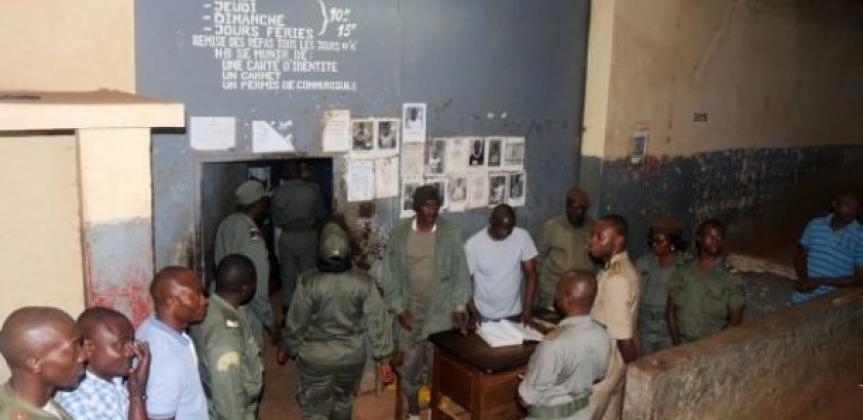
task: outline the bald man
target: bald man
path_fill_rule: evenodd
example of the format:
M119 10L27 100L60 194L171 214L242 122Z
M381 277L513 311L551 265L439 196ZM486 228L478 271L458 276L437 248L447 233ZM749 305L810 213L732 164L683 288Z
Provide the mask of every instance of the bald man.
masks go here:
M606 330L589 316L597 290L595 276L589 271L569 271L564 273L556 285L555 306L565 318L559 323L557 333L554 337L539 344L530 359L525 377L518 389L521 400L528 410L528 419L569 419L586 420L591 418L593 411L589 403L593 383L605 376L612 349Z
M160 270L151 285L150 292L154 302L155 310L137 329L136 336L150 345L152 359L147 387L147 410L149 419L208 420L207 403L199 375L197 358L194 344L186 332L188 325L203 321L207 308L207 301L202 292L201 282L195 274L187 268L172 266Z
M149 348L146 343L134 341L134 329L130 321L122 314L112 309L98 306L89 308L80 315L77 322L83 336L83 349L88 361L84 378L75 389L58 393L55 399L77 420L147 420L144 400L149 369ZM133 367L134 358L138 358L138 363Z
M43 420L71 419L70 415L52 399L57 388L68 388L76 386L82 376L84 365L86 359L81 347L81 337L78 327L70 316L59 309L46 307L24 307L13 312L5 321L0 332L0 350L11 372L11 378L0 390L0 419L27 420Z

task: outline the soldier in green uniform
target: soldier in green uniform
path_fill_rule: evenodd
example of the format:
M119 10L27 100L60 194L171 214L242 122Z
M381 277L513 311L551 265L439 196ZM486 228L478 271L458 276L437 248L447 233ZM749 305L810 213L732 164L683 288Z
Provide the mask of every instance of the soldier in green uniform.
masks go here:
M350 238L344 230L335 223L328 223L322 231L319 252L318 269L309 271L301 275L288 312L281 345L278 354L278 362L283 365L288 358L297 359L299 374L298 401L305 419L350 419L352 415L353 399L358 389L369 351L379 364L379 373L386 383L394 377L388 360L393 351L392 322L373 278L364 272L352 269Z
M257 223L266 216L268 205L268 194L263 184L256 180L247 180L234 191L237 202L237 211L225 218L218 227L215 243L214 255L217 267L225 256L232 254L244 255L253 262L256 274L256 292L250 303L242 309L248 312L248 320L261 347L264 330L275 337L278 333L268 295L268 285L270 269L265 239Z
M555 419L590 420L594 407L589 404L593 384L605 376L613 348L607 332L604 327L590 317L591 307L597 292L597 284L593 273L584 271L570 271L563 274L556 287L555 305L565 318L559 323L556 335L539 344L531 357L523 380L517 390L522 403L528 408L528 419Z
M742 282L725 262L724 245L725 228L718 220L707 220L697 227L698 258L676 271L671 281L667 307L669 328L674 345L695 341L725 329L742 323L745 300L745 291Z
M537 245L539 269L537 299L534 306L539 310L553 310L555 287L560 275L569 270L579 270L596 271L596 266L589 256L588 248L591 232L591 219L586 213L590 204L588 195L577 187L572 187L567 191L565 213L557 216L547 221L543 224Z
M641 276L641 297L639 305L638 322L638 329L640 333L643 355L647 355L672 346L666 318L666 309L668 297L669 283L674 272L688 261L686 251L686 244L681 238L682 227L678 221L668 218L662 218L653 222L648 231L648 243L650 251L638 259L635 265Z
M0 419L19 420L68 420L72 417L52 398L57 388L73 388L80 380L84 371L85 355L81 346L81 334L74 320L67 314L59 309L47 307L25 307L12 312L5 321L0 332L0 351L11 371L11 379L0 388Z
M258 418L257 409L263 386L263 362L258 340L246 314L240 308L254 297L256 286L255 267L250 259L242 255L233 254L224 257L218 267L215 284L215 293L211 295L205 319L191 329L191 335L198 353L199 369L203 386L207 398L210 420L253 420Z
M318 230L328 215L321 195L319 186L313 182L308 181L308 174L302 163L289 162L286 166L286 179L274 190L271 209L271 214L274 225L281 229L278 241L278 252L282 290L283 306L286 310L291 302L298 276L302 273L315 267L317 259Z

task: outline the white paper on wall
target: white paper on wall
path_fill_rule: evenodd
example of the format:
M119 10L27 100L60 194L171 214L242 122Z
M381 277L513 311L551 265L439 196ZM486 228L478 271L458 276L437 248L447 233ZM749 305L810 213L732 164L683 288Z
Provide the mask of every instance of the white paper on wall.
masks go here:
M233 117L191 117L189 122L190 138L190 145L194 150L203 151L211 151L228 150L234 148L236 144L236 119Z
M402 123L403 131L403 139L404 143L424 143L426 140L426 126L427 116L425 103L403 103Z
M325 152L345 152L350 150L351 142L351 125L350 110L328 110L324 112L322 142L322 150Z
M375 160L375 168L374 172L375 184L375 198L382 198L395 197L399 195L399 157L388 157L386 158L380 158Z
M468 175L468 208L474 209L479 208L483 208L488 206L488 174L485 172L476 172Z
M363 201L368 201L375 198L375 173L374 175L375 164L373 160L348 160L346 177L347 199L350 202Z
M285 121L272 121L254 120L252 123L252 152L257 153L286 152L293 152L295 149L292 141L293 135L291 131L293 123L289 120Z

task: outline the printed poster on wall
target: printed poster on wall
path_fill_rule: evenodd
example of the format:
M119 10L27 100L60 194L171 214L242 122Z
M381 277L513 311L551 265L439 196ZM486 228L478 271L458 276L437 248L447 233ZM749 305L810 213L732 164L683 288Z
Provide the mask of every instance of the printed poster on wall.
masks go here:
M322 144L322 150L325 152L348 152L351 148L351 141L352 137L351 126L350 110L326 110L324 113L323 123Z
M449 204L449 211L454 212L462 212L466 210L468 206L468 199L469 195L468 190L468 179L466 175L463 174L459 175L450 175L447 185L447 201Z
M426 103L403 103L402 123L403 131L403 139L404 143L424 143L426 140L426 122L427 118L426 111Z
M487 173L483 172L481 173L472 173L467 176L468 186L468 208L473 209L488 207L488 182L489 178Z
M375 168L374 172L375 184L375 198L384 198L395 197L399 195L399 157L386 157L375 160Z
M503 165L504 169L511 171L518 171L523 170L524 166L525 152L525 139L522 137L508 137L506 140L506 145L504 149L504 161Z
M527 180L525 172L516 172L514 173L510 173L508 177L508 191L507 204L513 207L517 207L524 206L527 193Z

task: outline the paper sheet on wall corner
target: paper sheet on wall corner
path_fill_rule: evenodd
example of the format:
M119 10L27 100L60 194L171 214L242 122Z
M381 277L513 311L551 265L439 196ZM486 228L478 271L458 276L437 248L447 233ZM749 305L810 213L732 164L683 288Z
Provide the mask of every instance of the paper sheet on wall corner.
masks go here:
M292 141L294 135L289 131L292 125L292 121L286 121L270 122L262 120L254 120L252 123L252 152L257 153L286 152L294 152L295 148ZM272 124L277 124L281 130L276 130Z
M345 152L350 150L351 146L351 127L350 110L334 109L324 111L322 141L322 150L325 152Z
M375 164L374 160L349 160L347 163L346 179L347 199L350 202L374 200L375 196Z
M384 198L395 197L399 195L399 157L391 157L389 158L383 158L375 160L375 168L374 172L375 186L375 198Z
M235 147L236 143L236 119L233 117L198 117L192 116L189 121L190 141L190 145L194 150L203 151L213 151L228 150Z

